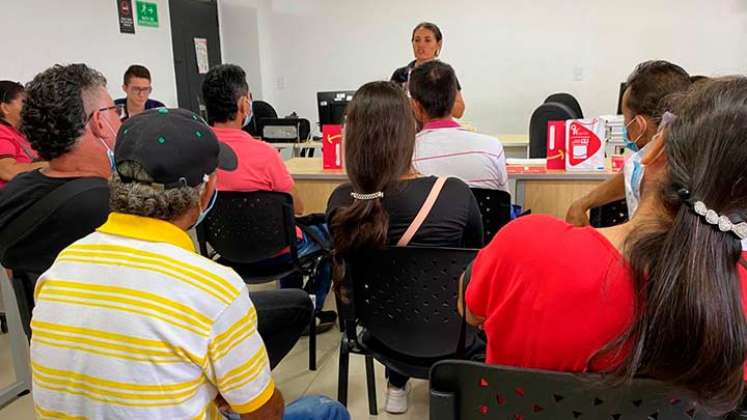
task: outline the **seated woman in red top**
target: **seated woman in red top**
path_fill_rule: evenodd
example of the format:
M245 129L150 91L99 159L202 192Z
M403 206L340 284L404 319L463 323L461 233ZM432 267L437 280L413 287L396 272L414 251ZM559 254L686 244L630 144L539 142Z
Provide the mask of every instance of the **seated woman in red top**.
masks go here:
M0 81L0 188L18 174L46 166L45 162L32 163L37 157L36 152L32 149L26 137L18 130L21 122L21 111L25 97L23 86L17 82L7 81Z
M580 228L548 216L529 216L510 223L482 250L465 276L467 319L473 325L483 325L488 340L487 363L570 372L599 371L612 373L611 378L622 381L637 376L652 377L693 392L703 404L718 412L734 409L743 397L747 338L744 303L747 299L747 269L740 241L747 236L747 78L742 77L698 83L675 108L676 117L659 135L643 162L646 166L639 209L628 223L606 229Z

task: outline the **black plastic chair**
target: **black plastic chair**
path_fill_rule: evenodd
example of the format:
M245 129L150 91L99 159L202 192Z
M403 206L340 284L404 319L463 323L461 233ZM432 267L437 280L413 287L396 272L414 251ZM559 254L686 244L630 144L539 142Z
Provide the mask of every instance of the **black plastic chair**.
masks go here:
M624 223L628 221L628 210L626 200L617 201L601 206L590 209L590 224L594 227L599 228L615 226Z
M549 96L545 99L544 103L548 103L552 102L559 103L565 105L575 112L575 118L583 118L583 113L580 105L576 98L572 95L567 93L556 93Z
M484 243L488 244L496 233L505 225L511 221L511 196L507 191L486 189L470 188L478 203L482 217L484 236Z
M363 252L346 262L346 272L343 289L349 298L348 302L337 301L342 313L344 335L341 340L338 377L338 400L343 404L347 404L349 353L366 355L366 372L370 415L377 415L377 410L373 358L403 375L427 380L430 367L438 360L459 357L464 349L474 338L457 312L457 299L458 279L476 254L477 250L461 249L406 247L393 247L377 251Z
M550 121L567 120L576 118L576 113L570 108L564 104L553 102L541 104L533 113L530 120L529 132L530 148L530 158L546 158L547 154L547 123Z
M257 284L266 283L298 272L307 279L307 289L312 288L308 283L312 283L322 262L329 257L329 253L323 249L302 258L298 257L296 246L296 225L293 212L293 201L291 195L286 193L265 191L253 192L219 192L215 205L204 221L196 230L201 253L223 265L233 267L247 284ZM316 332L315 317L312 316L309 331L309 370L316 370ZM288 248L290 260L287 264L277 265L257 264L276 255Z
M270 104L264 101L258 100L254 100L252 103L252 117L250 123L242 129L246 131L254 137L260 137L261 135L260 119L269 118L277 118L278 115L274 107Z
M565 373L491 365L469 361L450 360L436 363L431 370L430 383L430 420L494 419L608 419L615 420L638 419L693 419L702 420L720 418L707 415L684 395L660 382L648 379L636 379L629 385L615 388L601 384L599 375Z

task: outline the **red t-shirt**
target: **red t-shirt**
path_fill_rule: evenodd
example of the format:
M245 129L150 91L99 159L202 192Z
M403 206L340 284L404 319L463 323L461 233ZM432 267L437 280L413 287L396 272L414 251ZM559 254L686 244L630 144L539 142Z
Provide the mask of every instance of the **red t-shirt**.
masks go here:
M577 228L550 216L536 215L520 218L505 226L488 245L479 253L472 266L471 277L466 294L466 305L471 313L485 318L484 329L488 340L486 358L486 363L557 371L582 372L587 369L587 362L596 351L621 334L633 319L634 293L631 275L623 256L607 239L591 227ZM747 304L747 270L740 266L739 271L742 281L742 302ZM600 363L594 370L607 367Z
M12 158L19 163L32 163L37 157L37 155L24 135L12 126L6 123L0 122L0 159ZM0 187L2 187L7 183L0 179Z
M249 134L240 129L222 128L213 128L214 133L220 141L230 146L236 154L238 162L237 168L233 171L218 170L218 191L238 191L242 192L259 191L273 191L290 193L294 185L293 179L289 173L277 150L267 143L255 139Z

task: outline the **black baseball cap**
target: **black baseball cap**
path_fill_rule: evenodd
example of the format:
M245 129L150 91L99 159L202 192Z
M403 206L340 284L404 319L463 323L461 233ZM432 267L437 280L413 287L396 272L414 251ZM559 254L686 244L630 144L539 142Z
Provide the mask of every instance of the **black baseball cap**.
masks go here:
M237 157L231 148L218 140L213 131L202 118L190 111L182 109L155 108L133 116L124 122L118 133L114 153L116 167L127 161L139 163L153 180L151 183L161 185L166 189L175 188L184 186L195 187L204 182L204 176L212 174L217 168L229 171L235 170L237 166ZM125 177L118 173L123 182L144 181Z

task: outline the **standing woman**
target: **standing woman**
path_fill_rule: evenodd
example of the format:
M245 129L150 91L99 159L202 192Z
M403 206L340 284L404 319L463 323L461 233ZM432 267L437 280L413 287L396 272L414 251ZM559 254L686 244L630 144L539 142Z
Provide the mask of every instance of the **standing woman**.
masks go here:
M443 45L443 36L441 31L436 24L428 22L422 22L415 27L413 31L411 40L415 59L405 66L397 69L391 76L391 81L399 84L406 89L409 81L410 72L416 67L424 63L438 58ZM451 115L455 118L460 118L464 115L465 106L461 91L461 86L457 79L457 85L458 91L452 111Z
M27 139L19 130L21 119L21 111L25 97L24 87L20 84L12 81L0 81L0 188L18 174L47 166L46 162L32 163L37 157L36 152L32 149Z

